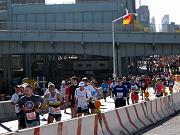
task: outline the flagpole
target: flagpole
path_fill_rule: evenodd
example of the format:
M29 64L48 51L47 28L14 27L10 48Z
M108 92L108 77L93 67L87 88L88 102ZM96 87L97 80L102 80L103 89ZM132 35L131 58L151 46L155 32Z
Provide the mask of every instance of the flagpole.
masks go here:
M116 71L116 59L115 46L115 37L114 33L115 35L114 30L114 21L112 21L112 35L113 49L113 78L115 79L117 74Z
M123 16L122 16L112 21L112 36L113 50L113 78L115 79L117 76L117 68L116 70L117 66L116 59L117 55L116 57L116 53L115 49L116 51L115 46L115 24L118 20L122 19L125 15ZM130 14L137 16L136 15L138 14L134 13L129 13ZM127 9L126 14L127 16L128 12L128 11Z

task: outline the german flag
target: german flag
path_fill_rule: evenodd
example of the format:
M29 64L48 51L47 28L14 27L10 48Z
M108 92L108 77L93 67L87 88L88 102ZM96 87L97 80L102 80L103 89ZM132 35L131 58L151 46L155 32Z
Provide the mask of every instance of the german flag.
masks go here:
M129 25L131 22L132 18L132 14L130 13L128 14L123 16L123 24L125 25Z

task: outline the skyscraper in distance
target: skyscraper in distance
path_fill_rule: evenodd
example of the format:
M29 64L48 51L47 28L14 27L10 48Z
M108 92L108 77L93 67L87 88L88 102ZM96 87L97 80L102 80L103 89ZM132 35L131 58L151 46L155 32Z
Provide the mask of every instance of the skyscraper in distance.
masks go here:
M156 32L156 26L155 19L154 15L151 19L150 26L150 28L152 32Z
M162 32L168 32L169 19L169 15L164 15L164 16L161 21L162 25Z
M137 14L138 14L137 18L141 26L145 27L149 27L150 15L149 11L148 6L143 5L145 6L140 6L137 10Z

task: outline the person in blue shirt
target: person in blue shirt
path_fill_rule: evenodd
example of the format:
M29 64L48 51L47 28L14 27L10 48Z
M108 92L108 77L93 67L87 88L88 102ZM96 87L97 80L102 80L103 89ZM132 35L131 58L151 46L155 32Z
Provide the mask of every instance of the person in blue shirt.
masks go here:
M122 78L123 84L127 89L128 93L127 94L127 104L129 105L130 92L131 86L130 82L127 81L126 77L124 77Z
M115 96L115 108L126 106L126 101L128 92L127 88L123 85L122 78L117 78L117 84L113 89L113 91L112 91Z
M108 85L104 79L102 85L101 83L101 88L103 95L103 97L106 103L106 99L109 86Z

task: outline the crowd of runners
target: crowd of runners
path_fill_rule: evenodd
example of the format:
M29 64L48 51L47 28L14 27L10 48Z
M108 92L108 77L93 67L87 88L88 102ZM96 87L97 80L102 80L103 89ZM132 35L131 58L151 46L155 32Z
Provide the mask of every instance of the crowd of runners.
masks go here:
M114 99L114 103L116 108L128 105L132 102L132 104L139 102L140 98L144 99L144 93L147 92L149 87L153 87L155 97L160 97L164 95L166 89L171 92L169 94L173 93L174 80L173 76L168 73L161 74L155 75L151 77L143 75L141 76L135 76L119 77L115 79L110 78L107 80L103 80L99 85L95 78L89 78L85 77L80 80L75 76L74 76L69 79L62 80L60 87L57 88L52 82L48 82L48 87L45 92L38 86L37 81L33 86L29 84L25 83L21 85L17 85L15 88L15 94L13 94L11 100L11 104L15 106L15 111L17 115L19 125L19 129L22 129L41 125L40 124L40 115L43 115L44 113L48 113L47 123L51 123L55 121L61 121L61 117L63 117L61 111L63 110L65 114L67 108L71 108L71 117L73 118L81 116L95 113L95 101L102 99L106 102L107 95Z

